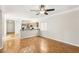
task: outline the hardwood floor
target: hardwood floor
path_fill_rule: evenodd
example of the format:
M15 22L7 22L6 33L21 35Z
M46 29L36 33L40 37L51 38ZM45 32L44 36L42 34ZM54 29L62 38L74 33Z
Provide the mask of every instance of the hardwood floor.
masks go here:
M79 47L74 46L60 42L50 39L42 37L35 37L24 39L17 39L15 35L16 34L11 34L7 35L7 36L6 40L4 44L4 49L3 47L2 52L6 53L4 52L11 53L9 52L13 53L11 52L16 53L66 53L70 52L71 53L76 52L74 53L79 53Z

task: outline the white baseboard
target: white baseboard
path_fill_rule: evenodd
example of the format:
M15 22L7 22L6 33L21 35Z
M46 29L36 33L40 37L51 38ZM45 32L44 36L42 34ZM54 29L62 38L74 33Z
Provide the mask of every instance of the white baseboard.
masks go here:
M58 41L71 45L79 47L79 45L77 44L76 44L69 42L65 42L67 41L60 40L56 38L44 36L41 37L43 37L51 39Z

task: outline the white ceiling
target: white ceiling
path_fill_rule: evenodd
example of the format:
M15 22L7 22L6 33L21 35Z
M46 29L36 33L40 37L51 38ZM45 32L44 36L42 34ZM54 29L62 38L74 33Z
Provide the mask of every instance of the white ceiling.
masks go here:
M49 16L55 14L65 11L79 7L79 5L46 5L46 8L49 8L47 9L51 8L55 8L55 11L52 11L48 13L50 15L37 15L36 16L37 12L31 11L29 10L38 10L39 9L39 5L4 5L7 18L8 19L21 18L27 18L25 19L31 18L29 19L34 18L41 18Z

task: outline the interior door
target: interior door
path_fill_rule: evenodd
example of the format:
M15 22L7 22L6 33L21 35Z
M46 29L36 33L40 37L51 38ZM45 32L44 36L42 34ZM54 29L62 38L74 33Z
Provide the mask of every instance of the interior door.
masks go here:
M7 20L7 33L11 33L15 32L15 24L14 20Z
M0 9L0 48L2 48L2 13Z

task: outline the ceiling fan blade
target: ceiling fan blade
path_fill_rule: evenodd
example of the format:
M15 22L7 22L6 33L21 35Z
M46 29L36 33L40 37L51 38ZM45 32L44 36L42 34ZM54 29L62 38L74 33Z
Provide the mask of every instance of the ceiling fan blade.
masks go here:
M54 11L56 9L48 9L45 11Z
M48 13L46 12L43 14L48 15Z

